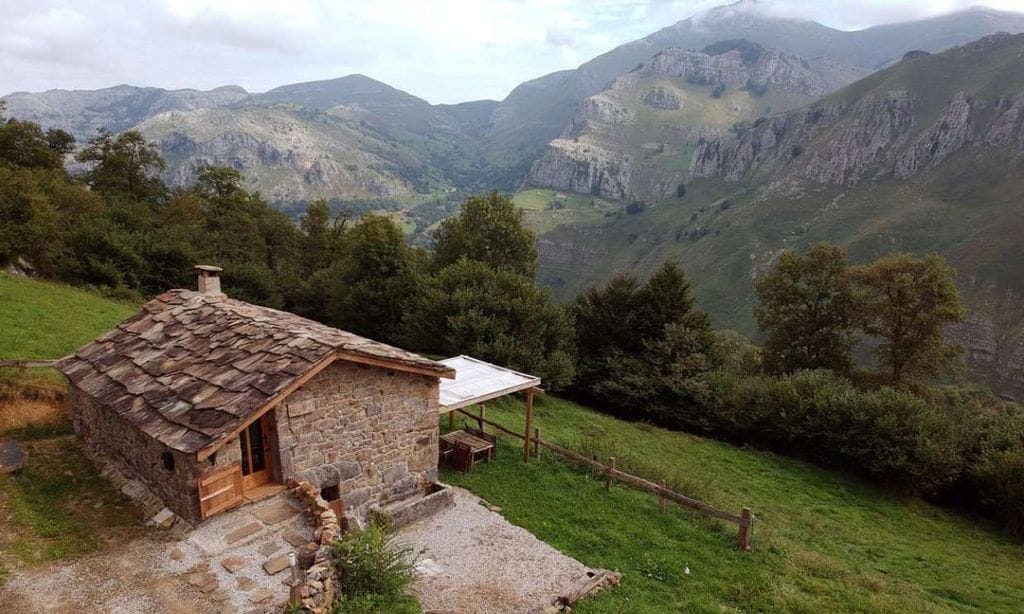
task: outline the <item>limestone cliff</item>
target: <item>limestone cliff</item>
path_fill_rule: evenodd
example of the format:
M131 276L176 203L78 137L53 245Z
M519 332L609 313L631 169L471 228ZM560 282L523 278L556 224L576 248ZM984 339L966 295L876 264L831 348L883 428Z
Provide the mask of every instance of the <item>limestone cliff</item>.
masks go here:
M534 163L530 171L528 181L534 185L547 186L562 190L596 195L611 199L622 199L627 197L630 178L631 162L628 157L591 145L560 139L551 142L542 157Z

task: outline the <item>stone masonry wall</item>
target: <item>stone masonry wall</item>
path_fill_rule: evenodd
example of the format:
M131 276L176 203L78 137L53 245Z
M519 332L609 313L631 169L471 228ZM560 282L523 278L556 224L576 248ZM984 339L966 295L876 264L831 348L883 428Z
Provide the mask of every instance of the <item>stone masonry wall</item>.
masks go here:
M188 455L171 449L132 426L71 383L69 387L69 406L74 428L91 452L119 465L127 475L145 484L171 511L193 524L201 521L198 503L197 470L194 455ZM169 471L164 466L163 453L170 453L174 463L174 469Z
M338 485L347 510L364 518L372 505L381 505L416 494L424 494L437 477L438 433L438 382L435 378L337 360L293 394L276 408L277 432L282 477L304 480L319 488Z

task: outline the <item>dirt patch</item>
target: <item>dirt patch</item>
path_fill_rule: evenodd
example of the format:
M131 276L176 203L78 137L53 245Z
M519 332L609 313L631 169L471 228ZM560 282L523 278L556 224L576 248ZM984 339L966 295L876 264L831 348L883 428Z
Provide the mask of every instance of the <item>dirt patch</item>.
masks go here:
M425 612L474 612L478 614L497 614L507 612L525 612L546 606L590 570L581 563L563 554L525 530L512 524L484 505L480 499L465 490L454 488L455 506L430 518L401 529L398 533L399 540L414 549L420 556L414 590Z
M43 399L11 399L9 400L0 400L0 433L18 429L33 428L55 427L67 424L69 419L65 405L61 402Z

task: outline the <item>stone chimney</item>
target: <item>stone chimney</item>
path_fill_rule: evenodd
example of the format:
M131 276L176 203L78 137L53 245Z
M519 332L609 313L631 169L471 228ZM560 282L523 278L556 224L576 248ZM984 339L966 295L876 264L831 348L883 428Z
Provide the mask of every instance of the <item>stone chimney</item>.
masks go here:
M195 268L198 272L198 291L206 295L217 296L225 296L221 290L219 273L223 271L220 267L209 265L195 265Z

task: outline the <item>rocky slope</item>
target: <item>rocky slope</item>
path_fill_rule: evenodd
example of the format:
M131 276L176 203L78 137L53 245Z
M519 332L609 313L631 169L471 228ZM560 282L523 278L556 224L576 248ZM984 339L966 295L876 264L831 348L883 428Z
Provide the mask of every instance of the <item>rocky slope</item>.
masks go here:
M606 91L583 100L562 133L533 165L526 181L531 185L592 194L611 199L662 199L670 195L684 176L686 155L703 139L724 135L735 125L774 110L786 110L834 90L865 75L866 71L824 58L805 58L742 40L722 41L699 51L673 48L661 51L629 73L615 80Z
M188 111L171 111L154 116L137 126L146 138L159 144L168 162L168 173L171 184L184 185L193 181L197 170L204 165L230 166L243 171L250 188L257 189L269 200L283 202L319 197L364 198L401 198L412 194L412 186L402 179L396 163L373 151L386 152L389 148L386 142L367 143L370 137L347 123L324 113L314 117L283 107L271 108L249 107L237 110L219 108Z
M1024 400L1024 260L1019 237L1024 236L1024 72L1024 35L992 36L934 56L917 54L796 110L766 116L736 130L700 139L690 162L685 197L666 199L638 214L613 216L595 222L557 228L541 236L541 279L563 296L618 269L649 271L666 259L681 261L692 278L699 301L723 326L734 326L753 335L753 283L782 251L827 241L845 246L854 262L867 261L893 251L939 252L954 266L971 317L949 333L966 345L971 364L1002 392Z
M173 110L186 110L226 106L242 100L250 95L238 86L226 86L207 91L187 89L171 90L120 85L98 90L52 90L38 93L16 92L3 97L8 115L38 123L45 127L59 127L69 131L80 141L92 139L101 127L115 132L126 130L156 114Z
M690 169L693 177L719 177L736 182L750 175L767 181L767 189L800 180L823 184L852 187L866 179L878 180L890 176L904 180L941 164L944 160L968 147L1008 146L1020 149L1023 142L1024 93L1013 89L1024 73L1013 50L1024 41L1023 36L995 35L945 53L940 60L925 56L909 59L877 78L882 85L860 96L857 91L845 92L793 112L760 119L734 139L702 139L694 154ZM995 55L997 63L986 62L989 82L984 89L961 90L957 79L943 79L938 67L953 64L968 64Z
M810 58L825 56L845 65L867 70L875 70L898 60L909 50L935 52L998 32L1024 32L1024 15L977 7L935 18L873 27L855 31L842 31L794 16L784 17L766 0L741 0L730 5L717 7L683 20L641 39L622 45L583 64L574 70L556 72L526 83L512 91L495 112L493 125L485 135L488 152L501 152L501 162L518 166L525 172L531 161L541 154L552 139L558 138L582 101L606 89L611 82L659 52L670 48L700 49L720 41L745 39L766 47Z

